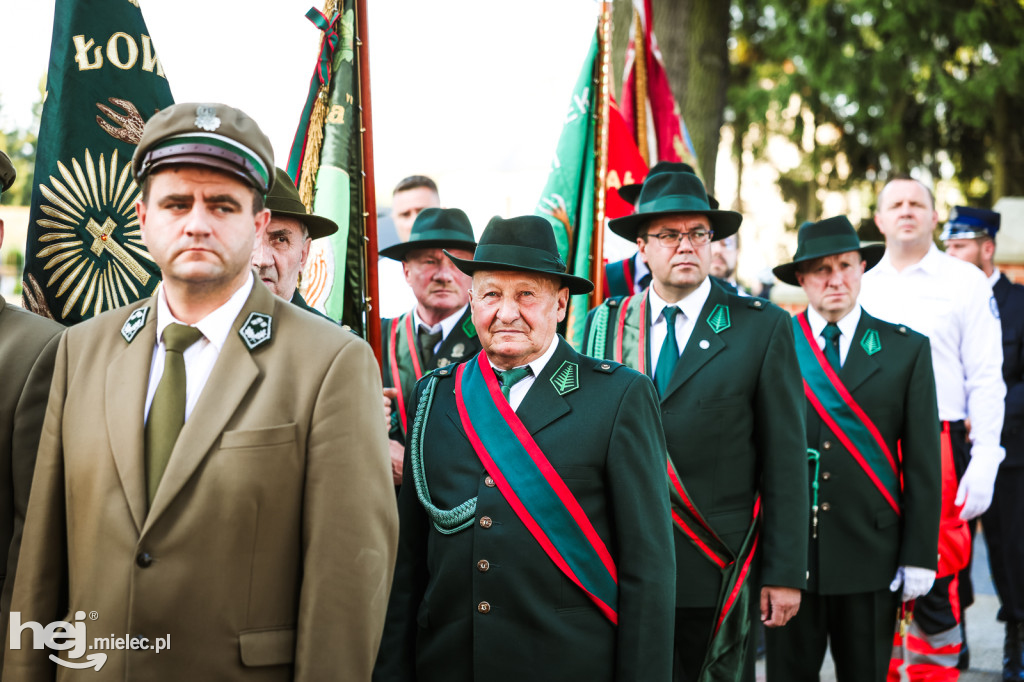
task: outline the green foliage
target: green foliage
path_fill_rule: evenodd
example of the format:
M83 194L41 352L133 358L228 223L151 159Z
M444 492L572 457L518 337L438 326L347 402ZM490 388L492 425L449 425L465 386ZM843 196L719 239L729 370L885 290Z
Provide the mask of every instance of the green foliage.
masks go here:
M1004 194L1024 192L1024 147L1014 113L1024 105L1024 95L1016 85L1024 70L1024 7L1016 0L949 0L940 3L916 0L734 0L732 7L731 76L728 117L748 139L763 141L770 134L785 135L805 151L801 168L787 173L789 199L803 203L808 213L797 218L814 217L814 205L805 197L816 188L880 182L894 174L924 168L937 178L952 165L953 175L971 199L986 203ZM818 132L815 144L807 148L808 132ZM849 174L837 175L838 167L849 165Z

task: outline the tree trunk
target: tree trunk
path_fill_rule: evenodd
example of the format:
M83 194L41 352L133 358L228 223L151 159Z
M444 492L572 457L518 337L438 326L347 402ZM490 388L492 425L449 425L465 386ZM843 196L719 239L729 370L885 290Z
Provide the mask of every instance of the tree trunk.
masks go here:
M674 95L679 103L709 192L714 193L715 166L724 112L729 75L728 48L727 42L730 34L730 3L719 0L654 0L655 30Z

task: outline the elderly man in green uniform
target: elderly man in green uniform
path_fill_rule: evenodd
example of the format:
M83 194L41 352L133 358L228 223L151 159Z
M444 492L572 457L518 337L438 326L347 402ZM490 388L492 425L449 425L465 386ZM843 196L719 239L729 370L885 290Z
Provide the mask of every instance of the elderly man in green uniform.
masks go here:
M258 278L276 295L312 313L326 317L323 313L308 305L298 290L299 279L308 257L312 240L336 233L339 227L332 220L307 212L293 181L283 169L277 167L274 184L266 198L265 207L271 211L270 223L257 234L251 262Z
M674 675L676 680L754 680L752 624L759 620L769 627L782 626L796 613L806 581L806 523L808 519L803 410L790 316L761 298L740 297L712 284L709 277L711 241L735 234L742 219L738 213L711 208L701 180L689 172L670 172L653 175L644 183L634 215L610 221L611 230L636 243L653 276L651 287L626 299L610 299L590 313L585 344L586 354L622 362L652 377L658 390L669 455L669 479L672 496L677 571Z
M380 378L370 346L354 335L279 298L253 277L250 262L256 234L270 222L263 200L274 179L272 143L247 114L223 104L178 103L149 118L131 164L142 191L136 207L142 238L163 276L156 295L71 327L61 336L26 521L3 673L4 680L217 680L222 681L369 680L382 631L397 540L397 515L390 494L386 438L380 426ZM47 623L75 621L74 634L57 643L42 635ZM95 639L108 637L125 645L92 650Z
M45 411L59 338L64 329L60 324L8 304L0 296L0 375L2 379L0 391L0 573L0 642L4 642L8 620L10 600L38 444ZM0 195L14 183L16 172L8 156L0 150ZM3 242L4 224L0 219L0 246Z
M374 679L380 681L471 682L668 680L671 672L674 569L668 497L665 490L665 450L654 388L649 379L619 364L579 355L556 333L557 324L564 319L569 295L591 292L591 282L566 274L549 222L538 216L493 219L483 234L473 260L451 258L472 280L472 317L484 351L465 363L437 369L417 386L405 469L415 484L404 485L399 498L400 548L388 618Z
M396 486L402 484L405 436L412 418L408 411L408 400L417 381L433 369L466 360L479 352L480 343L472 323L469 306L470 278L461 272L443 253L442 248L461 258L472 258L476 244L471 223L462 209L431 208L422 209L417 215L408 240L383 249L380 255L401 262L406 280L417 299L415 307L398 318L382 320L383 357L382 364L384 395L390 402L390 440L393 478Z
M792 320L805 392L812 518L810 529L809 580L800 611L786 628L766 632L768 680L783 682L817 681L827 645L831 646L838 681L883 682L887 676L898 604L928 593L935 578L941 500L939 422L929 340L921 334L871 317L857 302L862 275L882 258L884 245L862 246L848 218L840 216L801 226L794 260L773 269L780 281L803 287L809 302L807 309Z

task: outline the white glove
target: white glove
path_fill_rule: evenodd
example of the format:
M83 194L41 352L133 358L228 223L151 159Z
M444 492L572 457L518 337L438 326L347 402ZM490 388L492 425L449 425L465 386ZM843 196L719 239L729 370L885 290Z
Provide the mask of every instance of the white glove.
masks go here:
M972 457L965 472L960 481L955 500L957 506L963 505L960 515L961 520L969 520L979 516L988 509L992 500L994 484L1000 463L989 457Z
M935 581L936 571L912 566L900 566L889 587L890 591L897 592L902 582L903 586L902 601L906 602L924 595L928 593Z

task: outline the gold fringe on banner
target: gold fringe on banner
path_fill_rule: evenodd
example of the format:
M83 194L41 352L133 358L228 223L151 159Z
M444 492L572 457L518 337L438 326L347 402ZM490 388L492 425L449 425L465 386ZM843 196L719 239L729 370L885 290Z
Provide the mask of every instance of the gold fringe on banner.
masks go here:
M301 199L305 206L307 211L312 212L316 178L320 163L320 155L324 134L324 127L328 106L330 77L330 73L326 82L320 86L315 104L308 123L306 141L306 150L300 172L301 181L298 187ZM330 19L338 9L338 0L326 0L324 5L323 14ZM321 37L321 51L327 35ZM328 69L334 68L332 63Z
M647 135L648 131L647 124L647 57L644 39L645 35L645 29L638 10L634 9L634 24L635 28L634 43L635 54L634 59L634 67L635 71L634 86L635 90L634 97L637 143L638 149L645 164L651 165L651 155ZM646 17L646 21L650 21L650 17Z

